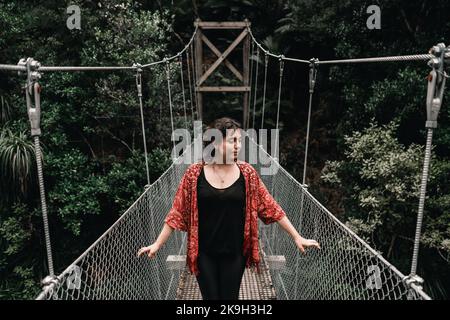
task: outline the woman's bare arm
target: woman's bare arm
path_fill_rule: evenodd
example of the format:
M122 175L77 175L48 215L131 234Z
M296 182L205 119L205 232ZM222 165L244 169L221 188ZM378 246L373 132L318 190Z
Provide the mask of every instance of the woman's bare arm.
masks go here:
M166 223L165 222L163 228L155 242L161 248L168 239L172 233L174 229L170 227L167 223Z
M139 258L142 254L147 254L149 258L153 258L156 254L156 253L165 243L168 239L172 233L174 229L170 227L167 223L164 223L164 226L155 242L151 245L147 247L144 247L140 248L137 254Z
M302 236L300 236L300 235L287 217L288 216L284 216L283 218L278 221L277 221L282 228L291 236L294 240Z
M319 244L316 240L303 238L297 231L286 216L283 217L283 218L278 221L277 221L282 228L292 237L297 246L303 254L304 252L305 254L305 248L311 247L315 247L319 249L320 249L320 245Z

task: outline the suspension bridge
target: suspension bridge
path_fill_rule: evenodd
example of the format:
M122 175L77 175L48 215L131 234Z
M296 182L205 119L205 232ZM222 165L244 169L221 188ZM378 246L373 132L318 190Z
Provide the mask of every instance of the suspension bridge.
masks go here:
M135 254L139 248L153 242L157 237L171 206L176 189L189 163L196 161L189 152L174 156L172 164L156 181L150 182L142 94L142 71L158 65L165 65L172 133L175 129L170 72L174 65L179 68L186 128L196 119L201 121L202 107L202 92L231 91L244 93L243 122L245 128L256 128L255 118L259 77L263 74L262 115L260 129L264 127L268 60L273 59L279 63L279 81L276 124L278 130L281 91L285 61L309 65L309 98L303 178L301 183L293 177L255 140L247 137L246 148L256 148L265 160L251 163L260 173L262 169L273 170L271 175L260 175L268 189L287 214L292 223L303 237L317 239L323 249L302 256L288 235L275 224L260 226L260 247L263 267L260 275L246 269L240 293L240 299L284 299L288 300L307 299L418 299L429 300L430 296L423 290L423 279L416 274L433 130L437 125L437 116L442 103L446 76L444 66L450 56L450 48L441 43L433 47L428 54L321 61L317 59L304 60L277 55L264 48L255 38L248 22L208 22L196 21L193 35L183 49L173 56L145 64L135 63L129 66L43 66L33 58L21 59L17 65L0 64L0 70L17 71L26 75L25 95L32 136L35 144L42 212L43 216L49 274L43 281L43 290L36 299L201 299L195 277L188 273L185 265L186 245L186 234L175 232L153 259L138 259ZM305 180L307 165L311 111L318 66L329 64L399 62L427 60L431 69L428 80L426 125L427 137L414 246L410 274L405 275L325 208L308 190ZM40 78L44 72L111 71L126 70L135 73L140 112L147 182L143 192L117 221L71 264L58 275L54 271L50 233L48 222L40 143ZM242 87L203 87L202 83L223 62L242 83ZM203 35L205 29L236 29L242 32L223 54ZM239 72L227 58L228 54L243 40L243 73ZM206 44L218 58L204 73L202 62L202 42Z

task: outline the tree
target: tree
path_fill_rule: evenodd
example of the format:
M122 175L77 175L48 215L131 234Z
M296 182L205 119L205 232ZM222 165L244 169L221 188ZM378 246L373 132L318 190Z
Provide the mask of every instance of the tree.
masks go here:
M387 125L380 126L373 124L362 132L356 131L350 136L345 136L345 158L337 161L328 161L323 169L322 178L324 182L340 190L342 195L341 205L344 209L346 224L359 235L378 250L390 261L406 274L409 272L416 221L423 157L423 147L413 144L406 147L400 144L395 136L399 125L393 122ZM442 201L443 197L432 194L426 205L424 229L421 246L430 249L420 255L422 259L438 252L448 258L450 252L448 245L450 225L445 213L441 211L442 204L437 205L437 201ZM419 266L421 274L427 281L427 289L437 297L446 295L445 290L436 286L437 282L443 283L446 276L442 274L436 275L430 265L437 267L435 262L427 260L426 262L418 260L422 262ZM441 177L448 176L448 166L442 167L442 161L432 161L431 190L442 185ZM446 269L441 260L440 268Z
M1 171L0 192L2 195L2 201L4 201L27 197L31 181L35 181L32 178L35 173L35 153L34 146L24 130L16 134L10 129L6 127L2 129L0 136L0 165Z
M145 167L143 160L139 112L134 71L111 73L43 73L40 82L43 89L41 95L42 116L41 120L45 184L55 269L59 273L105 231L142 192L145 184ZM19 58L31 56L45 65L131 65L136 62L143 64L161 59L168 54L168 45L171 41L171 18L168 11L144 10L140 4L133 1L115 1L101 2L79 1L82 17L82 29L69 30L65 27L67 3L54 1L34 5L27 11L19 10L24 3L17 1L0 4L0 25L5 31L0 42L1 63L16 63ZM0 149L2 202L0 206L0 299L34 299L40 289L40 282L47 274L46 260L39 195L34 177L35 160L22 88L25 79L12 73L1 73L1 127ZM170 146L168 111L155 118L154 114L165 97L161 87L165 80L165 69L144 71L144 111L150 155L152 181L162 173L170 163L166 146ZM174 85L175 117L178 122L180 107L180 90ZM27 191L27 197L18 197L20 190ZM6 198L2 195L7 190L13 197ZM175 66L171 66L173 77L178 71ZM126 184L130 186L124 190L119 187ZM159 126L161 131L153 135Z

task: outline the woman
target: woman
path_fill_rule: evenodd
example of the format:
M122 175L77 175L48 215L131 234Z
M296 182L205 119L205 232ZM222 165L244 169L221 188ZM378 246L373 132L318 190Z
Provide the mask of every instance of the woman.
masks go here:
M265 224L276 222L291 236L302 253L309 247L321 248L316 241L302 238L291 224L283 210L270 194L254 168L246 162L236 160L241 146L240 124L231 118L219 118L208 127L218 129L222 135L223 139L214 143L214 150L211 161L192 164L186 171L177 190L172 207L165 220L164 226L157 240L151 245L140 249L137 255L147 254L149 258L153 258L175 229L188 232L187 257L187 264L191 273L195 274L204 300L237 300L241 282L245 267L256 267L259 273L258 225L257 220L258 216Z

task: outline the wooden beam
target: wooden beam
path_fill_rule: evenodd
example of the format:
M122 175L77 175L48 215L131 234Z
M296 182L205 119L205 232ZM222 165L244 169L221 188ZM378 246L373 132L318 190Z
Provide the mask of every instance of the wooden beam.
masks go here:
M248 86L225 86L207 87L203 87L205 86L196 88L196 91L199 92L248 92L250 91L250 87Z
M286 260L285 256L281 255L268 255L264 257L269 267L269 269L274 270L284 270L286 267Z
M247 35L243 42L243 85L245 86L249 86L249 61L250 41L250 37L251 36ZM242 122L245 130L247 130L249 125L249 93L250 92L246 91L243 96L243 122Z
M196 60L195 67L196 70L195 75L196 77L194 87L195 88L197 89L200 76L202 75L203 71L203 49L201 37L202 35L202 31L200 28L197 32L195 40L195 62ZM203 119L203 98L202 93L197 91L195 93L197 97L197 105L198 119L201 120Z
M221 56L221 52L211 43L207 37L203 34L202 37L202 39L205 43L217 57L220 57ZM237 78L241 81L243 81L243 77L241 73L226 59L225 58L224 62L226 66L230 69L232 73L236 75Z
M168 255L166 259L166 265L169 270L182 270L186 268L186 255ZM264 259L265 259L270 270L282 270L286 268L286 260L285 256L281 255L265 255Z
M245 37L248 33L248 29L244 29L241 33L225 51L211 66L201 77L199 80L197 85L200 86L209 76L231 52Z
M213 22L197 21L193 23L195 25L202 28L203 29L239 29L247 27L250 24L247 22Z
M186 255L168 255L166 259L166 265L169 270L182 270L185 268L186 264Z

